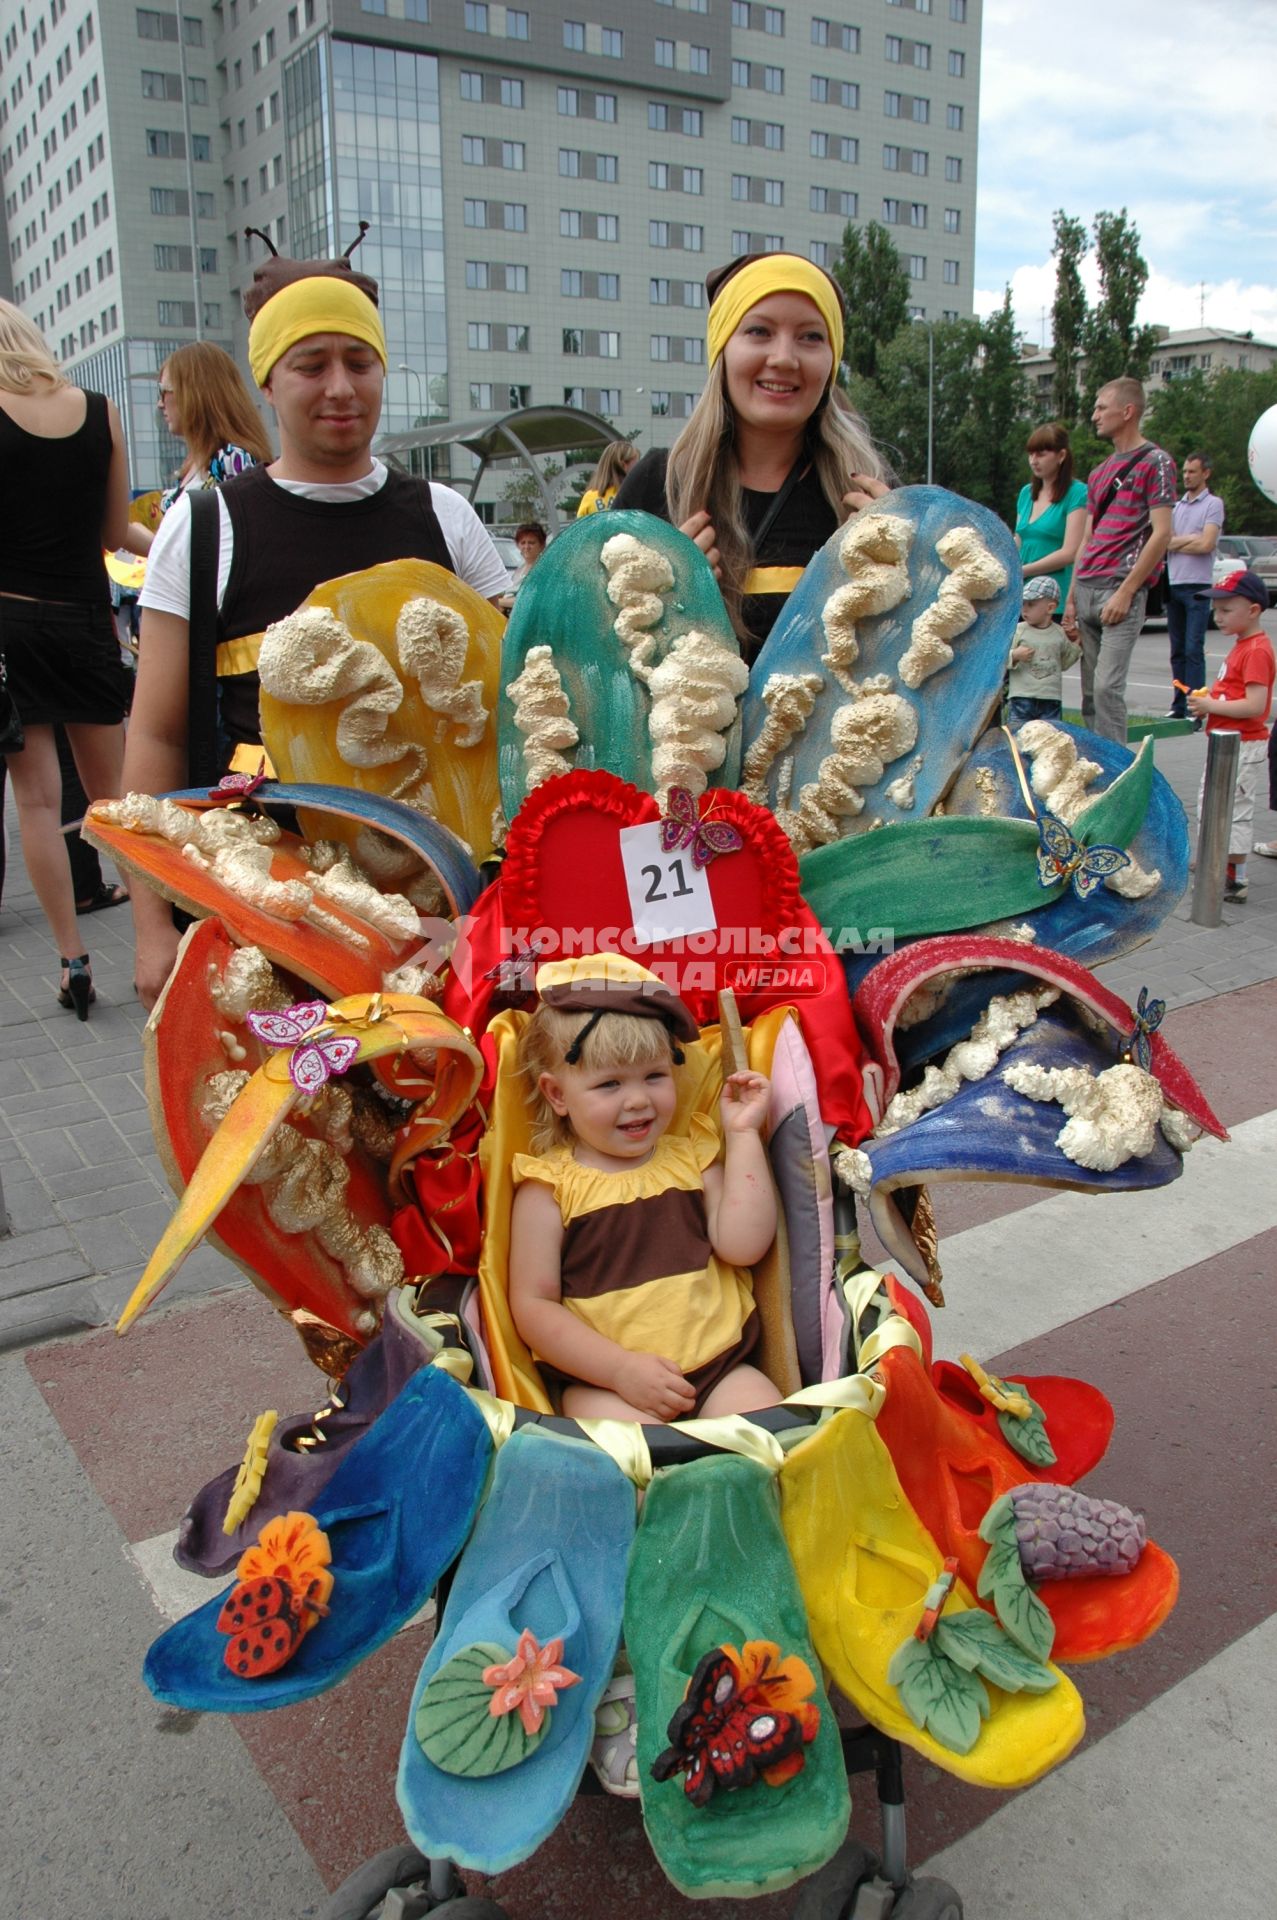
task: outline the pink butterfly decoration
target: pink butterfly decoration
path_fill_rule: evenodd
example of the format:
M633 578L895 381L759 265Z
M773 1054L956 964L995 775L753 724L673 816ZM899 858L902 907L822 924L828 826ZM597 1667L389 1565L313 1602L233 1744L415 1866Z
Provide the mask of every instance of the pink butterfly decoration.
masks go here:
M742 834L729 823L699 818L695 800L687 789L676 787L670 789L668 800L669 813L661 822L661 847L666 853L681 847L690 847L694 868L703 869L718 855L739 850L743 845Z
M330 1011L322 1000L295 1004L283 1012L248 1012L247 1023L254 1034L268 1046L292 1049L288 1072L294 1084L303 1094L312 1095L319 1091L330 1077L348 1071L358 1052L358 1040L351 1036L336 1036L324 1030Z
M209 790L209 798L227 805L250 797L269 781L263 763L255 774L229 773L223 776L214 788Z

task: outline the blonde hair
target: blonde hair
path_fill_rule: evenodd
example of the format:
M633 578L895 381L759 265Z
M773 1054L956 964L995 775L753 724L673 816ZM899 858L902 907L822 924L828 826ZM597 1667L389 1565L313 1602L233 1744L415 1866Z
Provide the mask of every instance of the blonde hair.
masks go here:
M631 441L613 441L605 447L590 479L589 487L602 496L611 488L617 488L625 477L629 467L635 463L639 457L638 449Z
M539 1155L574 1138L568 1118L555 1112L539 1086L541 1075L559 1076L566 1064L566 1054L593 1015L592 1010L552 1008L540 1003L525 1027L518 1044L517 1071L528 1078L524 1093L532 1112L532 1151ZM607 1067L643 1064L674 1064L669 1032L661 1020L631 1014L605 1012L585 1038L577 1064L583 1072L595 1073Z
M1141 382L1130 376L1121 376L1105 382L1098 391L1113 394L1116 404L1123 407L1130 406L1136 408L1136 418L1141 420L1146 404L1146 392Z
M744 581L755 561L751 539L744 519L742 489L733 449L734 415L727 392L724 355L711 368L706 385L686 425L669 452L665 490L672 521L677 527L701 509L709 513L720 555L722 596L737 634L744 640L752 640L741 614ZM886 478L886 467L873 444L866 423L832 382L806 426L805 444L825 496L840 523L849 516L842 499L853 472Z
M172 389L181 438L185 439L192 462L206 469L215 454L228 443L243 447L261 465L275 458L265 428L235 362L224 349L211 342L194 342L178 347L164 359L162 374Z
M51 388L70 385L41 333L21 310L6 300L0 299L0 389L17 394L29 394L39 381Z

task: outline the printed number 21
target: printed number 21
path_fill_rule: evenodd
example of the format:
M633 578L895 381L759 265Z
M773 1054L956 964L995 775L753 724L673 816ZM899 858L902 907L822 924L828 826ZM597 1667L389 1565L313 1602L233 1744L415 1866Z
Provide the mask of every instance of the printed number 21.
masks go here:
M669 897L661 888L662 882L668 877L666 869L654 864L644 866L641 870L644 879L648 881L648 887L644 897L644 904L660 902ZM694 890L686 881L682 859L674 859L670 864L668 875L676 877L677 883L673 889L672 898L679 898L691 894Z

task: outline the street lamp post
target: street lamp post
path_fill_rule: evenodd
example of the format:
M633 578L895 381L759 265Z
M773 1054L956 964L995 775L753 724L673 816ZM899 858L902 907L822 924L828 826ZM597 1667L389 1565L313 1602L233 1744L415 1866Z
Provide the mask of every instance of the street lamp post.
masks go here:
M423 418L427 427L430 423L430 414L428 388L424 387L420 372L407 363L397 363L398 369L411 377L417 382L419 415ZM430 478L431 468L431 451L428 446L425 450L426 477Z

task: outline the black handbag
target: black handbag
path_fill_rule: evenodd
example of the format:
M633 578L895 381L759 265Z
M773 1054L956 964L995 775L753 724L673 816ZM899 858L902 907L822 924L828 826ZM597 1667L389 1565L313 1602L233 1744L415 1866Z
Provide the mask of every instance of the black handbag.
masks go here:
M24 729L19 713L8 688L6 667L3 653L0 651L0 754L16 753L23 750L25 743Z

